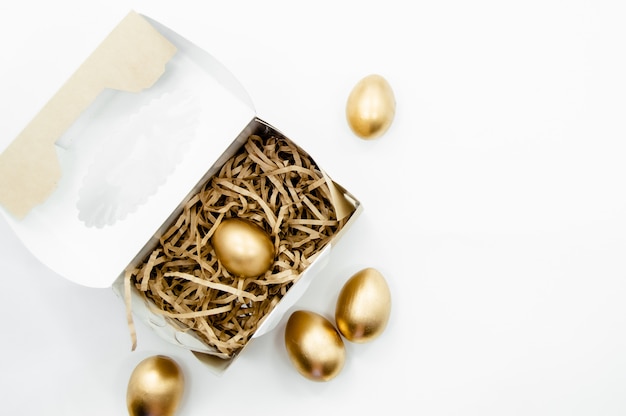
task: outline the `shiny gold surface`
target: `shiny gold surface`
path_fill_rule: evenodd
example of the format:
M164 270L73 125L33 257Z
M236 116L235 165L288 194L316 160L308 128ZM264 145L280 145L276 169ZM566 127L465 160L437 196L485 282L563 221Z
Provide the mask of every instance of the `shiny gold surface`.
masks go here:
M366 268L356 273L345 283L338 296L335 313L335 319L338 330L347 340L357 343L362 343L370 341L378 337L384 330L388 322L391 310L391 294L385 278L379 271L373 268Z
M315 381L329 381L338 375L345 363L345 347L340 335L329 320L314 312L300 310L295 312L290 316L285 329L285 344L289 358L298 372L308 379Z
M215 231L211 240L218 259L221 263L231 274L242 277L257 277L269 270L274 261L275 251L273 243L269 235L260 227L250 221L237 218L230 218L222 221Z
M395 97L392 88L384 77L376 74L372 74L364 78L357 83L351 92L348 98L346 108L346 115L348 123L354 133L358 136L364 139L373 139L381 136L388 130L395 116L395 110L396 106Z
M184 391L184 377L178 364L170 358L161 355L157 355L145 359L136 366L130 377L127 392L127 407L130 416L174 416Z

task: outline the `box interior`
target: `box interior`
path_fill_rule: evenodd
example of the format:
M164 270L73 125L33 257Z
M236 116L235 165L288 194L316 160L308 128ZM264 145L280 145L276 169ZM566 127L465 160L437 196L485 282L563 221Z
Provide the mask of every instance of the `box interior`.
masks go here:
M143 297L137 289L133 286L130 291L133 314L163 338L172 343L190 350L202 361L219 374L223 371L242 353L243 349L233 356L225 356L214 348L205 344L202 340L186 328L167 318L155 310L151 302ZM350 219L335 236L332 241L317 254L312 264L300 275L296 284L292 286L268 315L263 320L246 346L253 340L271 331L280 321L284 315L304 293L319 270L324 267L329 259L332 247L361 211L361 205L354 197L334 182L333 183L341 193L343 201L350 205ZM175 223L187 201L195 195L211 177L215 175L226 161L239 151L250 135L269 136L279 136L293 142L265 121L255 117L230 144L219 159L206 173L190 191L187 196L171 214L151 239L130 263L129 268L142 261L154 250L160 236ZM122 298L126 297L125 288L125 275L120 275L113 286L114 291Z

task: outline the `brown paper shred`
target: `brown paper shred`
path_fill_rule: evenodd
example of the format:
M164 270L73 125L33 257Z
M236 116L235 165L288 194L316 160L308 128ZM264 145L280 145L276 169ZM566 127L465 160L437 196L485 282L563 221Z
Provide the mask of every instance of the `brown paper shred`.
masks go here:
M141 283L140 289L143 293L148 290L148 285L151 271L154 266L156 262L157 256L159 255L159 251L154 251L149 258L143 273Z
M270 136L264 138L253 134L238 152L225 163L217 174L208 180L197 194L193 195L185 205L182 212L160 238L156 247L126 277L128 286L133 285L147 301L153 311L166 317L176 328L193 334L216 351L215 355L223 358L232 357L247 343L260 324L319 253L344 224L345 220L337 220L330 191L324 175L310 157L289 140ZM221 266L209 241L217 227L224 219L233 217L245 218L256 223L269 233L276 247L274 267L262 276L246 279L231 275Z
M126 310L127 326L128 324L131 340L131 350L134 351L137 345L137 338L136 331L132 314L131 295L131 283L132 273L126 270L124 278L124 298Z

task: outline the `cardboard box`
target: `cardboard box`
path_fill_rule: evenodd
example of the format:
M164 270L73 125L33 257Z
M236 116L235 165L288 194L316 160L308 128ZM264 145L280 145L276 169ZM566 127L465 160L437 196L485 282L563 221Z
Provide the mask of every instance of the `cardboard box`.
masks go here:
M258 117L246 92L232 75L211 56L171 30L144 16L131 11L88 58L0 156L0 211L29 250L54 271L76 283L92 287L111 287L122 297L126 295L124 270L150 253L159 237L179 215L185 202L235 154L251 134L269 134L284 137L279 131ZM268 333L303 293L317 272L328 260L332 247L363 209L356 198L327 176L338 215L347 218L347 222L267 316L252 338ZM235 357L214 359L220 355L192 333L178 328L162 315L154 312L148 303L133 289L132 313L168 341L193 351L216 370L224 370Z

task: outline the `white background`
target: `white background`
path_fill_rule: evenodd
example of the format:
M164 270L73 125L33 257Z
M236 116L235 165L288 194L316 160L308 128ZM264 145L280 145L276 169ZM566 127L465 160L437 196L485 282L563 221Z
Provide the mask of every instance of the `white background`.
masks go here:
M626 40L626 5L621 1L460 1L402 2L398 1L234 2L188 1L24 1L0 4L0 147L10 142L130 8L164 23L211 53L235 74L251 95L259 115L301 144L334 179L360 198L365 211L335 249L331 262L296 306L332 317L337 293L351 274L364 267L376 267L385 275L392 290L393 312L385 334L368 345L347 344L347 364L337 379L318 384L301 377L289 363L282 340L284 325L250 345L224 376L213 375L189 353L165 343L138 324L138 349L131 353L123 303L110 290L78 287L45 269L23 247L4 222L0 220L0 249L3 323L0 338L0 413L8 415L125 415L125 392L130 372L142 358L155 354L170 355L182 365L188 383L179 415L259 414L264 415L375 414L399 408L416 415L626 415ZM344 117L345 100L356 81L371 73L383 74L394 88L397 104L396 120L386 135L374 141L363 141L352 134Z

